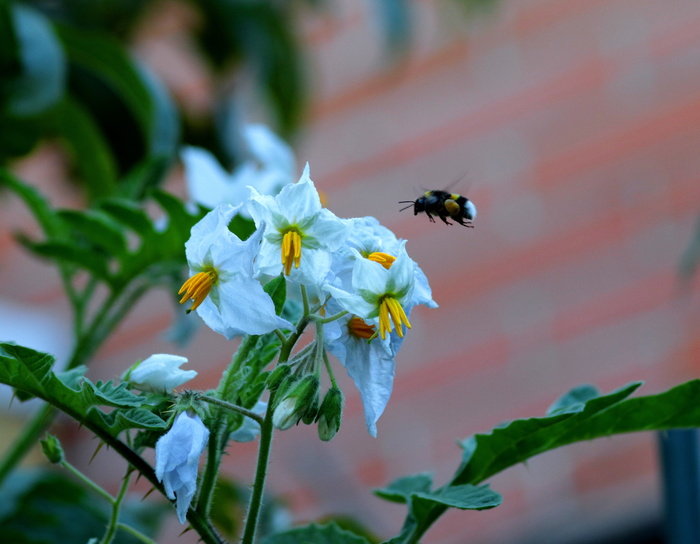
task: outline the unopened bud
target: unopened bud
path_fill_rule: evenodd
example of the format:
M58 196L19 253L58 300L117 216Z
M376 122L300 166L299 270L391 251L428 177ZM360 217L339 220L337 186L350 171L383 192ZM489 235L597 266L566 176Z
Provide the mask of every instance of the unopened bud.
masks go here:
M275 409L273 416L273 423L278 429L283 430L288 429L299 421L313 405L314 399L318 402L318 392L320 385L320 380L316 374L312 374L304 377L289 388Z
M281 364L271 371L267 378L266 385L268 389L272 392L277 391L280 386L285 379L290 375L291 371L291 366L287 364Z
M322 441L330 441L338 431L341 425L343 405L344 401L342 391L336 387L332 387L325 395L318 413L318 424L317 428L319 437Z
M43 452L51 463L59 464L64 460L64 452L59 440L56 436L49 434L48 433L46 439L40 441Z

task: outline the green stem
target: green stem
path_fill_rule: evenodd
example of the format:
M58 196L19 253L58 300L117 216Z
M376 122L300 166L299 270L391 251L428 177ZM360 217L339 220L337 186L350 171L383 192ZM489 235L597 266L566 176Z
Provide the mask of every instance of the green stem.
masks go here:
M67 470L95 492L100 495L111 504L113 503L114 499L110 493L109 493L96 483L72 465L67 461L64 460L59 463L63 468Z
M304 314L297 325L296 331L287 338L286 342L282 344L278 358L278 364L281 363L287 362L294 346L303 333L305 328L309 321L309 316L305 315Z
M101 544L110 544L113 540L117 530L118 523L121 505L130 482L131 471L128 471L124 478L117 497L112 500L112 510L109 523Z
M248 508L244 532L241 542L241 544L253 544L259 516L265 484L274 428L272 423L272 419L275 393L273 391L268 402L268 407L263 424L261 428L259 451L254 484Z
M120 522L117 525L118 529L130 534L134 537L140 541L145 544L157 544L157 542L148 537L136 529L126 524Z
M317 323L324 324L329 323L338 319L350 313L346 311L342 311L338 313L328 317L322 318L324 317L314 317L314 321Z
M303 284L300 285L303 308L303 315L305 316L309 315L309 304L306 286Z
M324 349L323 353L323 357L325 365L331 381L332 387L337 388L338 388L338 386L333 373L327 354Z
M243 415L252 419L262 426L264 419L259 415L247 409L231 403L212 397L204 395L197 395L197 399Z
M233 393L231 390L236 380L238 372L257 342L259 337L251 334L245 338L241 344L229 367L225 370L214 397L200 397L201 399L213 404L217 404L219 409L214 411L210 428L211 433L207 447L207 459L205 468L200 482L196 509L208 520L216 487L221 460L228 435L228 430L226 426L226 419L223 409L234 405L223 399L230 399ZM252 414L258 418L257 414Z

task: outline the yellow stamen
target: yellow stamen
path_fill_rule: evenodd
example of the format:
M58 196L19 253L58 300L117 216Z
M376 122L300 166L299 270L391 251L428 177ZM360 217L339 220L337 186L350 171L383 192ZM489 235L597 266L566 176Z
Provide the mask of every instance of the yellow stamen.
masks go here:
M186 280L178 292L178 294L184 294L179 303L182 304L189 300L193 301L191 308L187 310L187 314L197 309L200 304L204 301L210 292L213 286L218 281L218 275L215 269L212 269L198 273Z
M301 258L301 236L296 230L291 230L286 232L282 241L281 261L285 268L285 275L290 275L292 263L294 263L296 269L299 267Z
M375 334L375 326L365 323L360 317L354 317L349 320L347 325L349 333L354 336L360 338L364 339L368 339L372 338Z
M403 338L404 334L403 329L403 325L410 329L411 325L400 303L394 298L390 296L386 296L381 302L379 312L379 333L384 340L387 333L392 331L392 321L399 337Z
M375 252L368 255L367 258L372 261L380 263L385 269L389 269L393 263L397 258L387 253L379 252Z

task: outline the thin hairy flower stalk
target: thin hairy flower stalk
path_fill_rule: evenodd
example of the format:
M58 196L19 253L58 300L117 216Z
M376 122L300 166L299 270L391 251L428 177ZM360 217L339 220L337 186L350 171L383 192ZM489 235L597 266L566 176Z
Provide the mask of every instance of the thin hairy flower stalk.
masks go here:
M207 459L200 483L196 504L196 510L202 514L208 520L216 486L221 459L228 434L225 423L226 419L223 410L235 406L227 401L233 393L231 390L238 372L251 351L255 346L259 337L254 335L250 335L245 337L231 363L224 372L214 397L199 396L201 400L217 405L219 409L214 411L213 423L210 428L210 436L207 445ZM253 414L255 420L259 419L258 414Z
M332 372L332 367L328 358L326 351L324 349L323 353L323 357L324 363L331 381L332 387L337 388L338 388L337 382L336 382L333 371Z
M198 395L195 397L199 400L212 404L230 411L235 412L250 418L262 425L263 419L261 416L249 410L231 403L212 397L204 395Z
M157 544L157 542L148 537L133 527L121 522L117 523L118 529L129 534L144 544Z
M131 477L131 470L129 470L123 479L117 496L111 499L111 506L112 506L110 519L104 536L101 541L101 544L111 544L117 531L119 516L121 505L129 485Z
M272 392L268 402L268 406L263 423L261 427L259 450L255 478L248 508L245 526L241 544L253 544L255 536L263 495L273 435L274 427L272 421L275 392Z
M344 310L330 317L324 317L316 316L313 318L316 323L321 324L326 324L334 321L341 318L349 313L348 311Z
M65 469L81 481L88 487L101 496L111 504L113 503L114 499L110 493L109 493L96 483L76 468L66 460L62 460L59 465Z

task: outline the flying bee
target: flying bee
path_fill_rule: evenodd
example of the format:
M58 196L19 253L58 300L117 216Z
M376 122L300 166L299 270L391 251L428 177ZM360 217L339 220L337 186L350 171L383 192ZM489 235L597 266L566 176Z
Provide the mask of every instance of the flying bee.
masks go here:
M414 216L421 212L425 212L431 222L435 222L433 215L437 215L446 225L452 225L446 220L449 218L462 225L469 228L474 228L472 221L476 218L477 212L475 205L468 199L461 195L440 190L432 190L426 192L414 201L399 201L399 203L408 203L409 205L399 210L402 211L409 208L413 205Z

